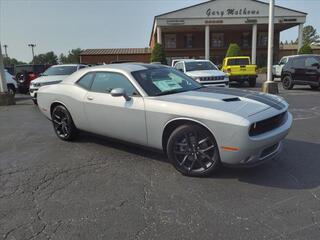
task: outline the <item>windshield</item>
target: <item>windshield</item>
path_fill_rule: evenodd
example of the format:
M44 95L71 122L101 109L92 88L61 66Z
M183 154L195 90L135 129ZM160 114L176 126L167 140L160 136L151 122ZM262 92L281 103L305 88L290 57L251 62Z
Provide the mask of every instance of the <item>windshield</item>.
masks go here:
M228 60L228 64L229 66L242 65L247 65L251 64L249 62L249 58L241 58L237 59L230 59Z
M218 70L218 69L215 65L208 61L196 61L192 62L185 62L186 71L188 72L190 71L207 70Z
M54 66L56 67L51 67L45 71L42 75L46 76L55 75L69 75L73 73L77 70L77 66Z
M149 96L157 96L171 94L188 91L194 90L202 87L201 85L189 77L178 71L172 68L162 67L164 68L157 68L132 72L132 74L137 81L144 90Z

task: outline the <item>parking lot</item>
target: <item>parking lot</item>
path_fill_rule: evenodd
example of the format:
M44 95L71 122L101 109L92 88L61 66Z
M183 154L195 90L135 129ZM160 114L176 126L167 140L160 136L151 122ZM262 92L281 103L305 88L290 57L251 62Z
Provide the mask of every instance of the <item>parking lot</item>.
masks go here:
M249 239L320 239L320 147L320 91L313 91L307 87L296 86L292 91L285 91L280 86L280 94L290 103L290 110L294 117L293 128L284 142L284 149L279 158L255 168L245 169L221 168L216 175L206 178L196 178L184 177L175 170L162 154L134 146L127 145L104 138L84 133L74 142L63 142L56 137L51 124L39 111L27 95L18 95L15 106L0 107L0 238L9 239ZM261 76L257 89L261 86Z

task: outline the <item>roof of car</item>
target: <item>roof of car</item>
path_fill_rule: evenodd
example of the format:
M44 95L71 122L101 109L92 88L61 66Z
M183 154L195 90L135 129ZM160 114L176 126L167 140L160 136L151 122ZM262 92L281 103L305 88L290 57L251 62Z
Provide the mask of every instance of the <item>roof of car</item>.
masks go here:
M163 68L164 66L165 65L156 64L152 64L140 63L134 62L136 63L127 63L111 64L96 66L94 67L90 67L91 70L98 70L107 69L105 70L111 69L115 69L122 70L130 72L142 70L152 69L159 68Z
M298 55L286 56L286 57L290 58L305 57L309 57L307 56L312 57L320 57L320 55L316 54L300 54L302 55Z
M84 64L57 64L59 65L54 65L50 67L55 67L68 66L88 66Z
M209 62L211 60L201 59L184 59L180 61L189 62L196 62L205 61Z

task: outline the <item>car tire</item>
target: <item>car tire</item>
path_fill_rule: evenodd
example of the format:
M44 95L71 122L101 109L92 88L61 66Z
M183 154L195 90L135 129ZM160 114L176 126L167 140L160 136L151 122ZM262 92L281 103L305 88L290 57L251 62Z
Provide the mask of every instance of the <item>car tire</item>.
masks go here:
M249 79L249 87L255 87L256 85L256 78L253 78Z
M167 145L167 155L174 167L180 172L184 175L188 176L197 177L202 177L210 175L217 170L220 165L220 158L218 146L214 138L210 132L201 126L192 124L186 124L178 127L173 131L168 140Z
M287 76L289 75L285 76L282 80L282 84L283 88L287 90L291 90L293 87L294 86L293 81L291 77L292 76Z
M311 89L314 90L318 90L319 88L319 86L310 85Z
M37 99L32 99L33 102L36 106L37 104L38 106Z
M77 135L78 130L75 126L71 116L67 109L63 106L61 105L57 105L53 110L51 115L53 124L54 130L57 136L61 139L65 141L70 141L74 139Z
M16 91L15 87L13 86L15 85L9 84L7 85L8 91L8 93L12 95L15 95Z

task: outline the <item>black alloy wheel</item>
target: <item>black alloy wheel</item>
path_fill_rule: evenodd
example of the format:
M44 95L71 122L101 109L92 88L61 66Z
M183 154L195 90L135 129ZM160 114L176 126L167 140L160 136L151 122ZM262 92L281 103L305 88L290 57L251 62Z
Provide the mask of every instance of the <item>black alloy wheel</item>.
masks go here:
M285 76L282 80L282 84L283 88L287 90L291 90L292 89L294 85L291 77L289 76Z
M67 109L63 106L62 105L58 105L53 109L52 114L52 119L54 130L57 136L61 139L67 141L71 141L76 136L77 130L74 124L70 114Z
M167 153L169 158L172 162L176 169L185 175L198 177L210 175L213 171L217 169L220 164L220 160L218 147L216 142L212 134L202 127L197 125L182 125L173 131L168 141L167 148Z

